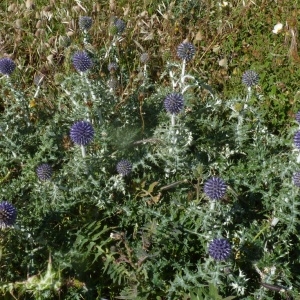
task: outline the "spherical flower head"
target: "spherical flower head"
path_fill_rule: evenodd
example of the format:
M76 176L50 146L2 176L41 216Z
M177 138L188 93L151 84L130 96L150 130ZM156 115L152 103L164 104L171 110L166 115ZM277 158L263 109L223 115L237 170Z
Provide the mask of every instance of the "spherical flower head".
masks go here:
M184 105L184 99L182 94L178 93L172 93L167 95L164 101L164 106L167 112L171 113L172 114L178 114L183 109Z
M93 127L91 123L87 121L76 121L72 126L70 132L70 137L72 141L76 144L83 146L85 146L87 145L93 140L94 136L94 131Z
M186 43L181 43L177 48L177 56L181 59L186 61L187 62L191 60L194 57L195 53L195 49L194 45L188 42L184 42Z
M212 177L205 182L204 187L204 191L207 196L212 200L216 200L220 199L224 196L226 192L227 186L223 180L217 177Z
M114 25L114 30L115 30L117 34L119 34L123 33L126 27L126 25L125 21L124 21L121 19L115 18L113 23Z
M92 68L93 64L93 63L91 59L85 51L79 51L75 52L72 58L73 64L75 68L78 72L85 72Z
M39 179L39 180L43 181L50 180L52 176L52 168L49 164L45 163L40 165L39 165L36 170L36 173Z
M2 75L7 75L9 76L14 71L16 66L14 62L9 58L1 58L0 61L0 73L4 74Z
M130 174L132 170L132 166L131 162L127 161L129 160L121 159L123 160L119 161L116 167L118 173L123 176L126 176Z
M0 227L3 228L11 226L15 223L17 215L17 211L15 207L13 205L6 201L4 201L0 203Z
M297 131L294 136L294 143L297 148L300 149L300 131Z
M150 57L148 53L142 53L140 57L140 62L144 64L145 64L149 61Z
M109 72L113 72L117 70L118 68L118 64L116 62L112 62L108 64L108 70Z
M216 260L220 260L219 261L228 259L231 253L231 246L227 239L221 238L216 238L212 241L210 242L208 252L209 250L209 255Z
M293 176L293 182L295 186L300 187L300 172L296 172Z
M248 87L251 87L257 85L259 80L259 76L256 72L251 70L247 70L242 76L242 83Z
M92 25L93 22L91 17L85 16L79 18L79 27L82 31L86 31L90 29Z
M296 121L300 124L300 111L298 111L295 116Z

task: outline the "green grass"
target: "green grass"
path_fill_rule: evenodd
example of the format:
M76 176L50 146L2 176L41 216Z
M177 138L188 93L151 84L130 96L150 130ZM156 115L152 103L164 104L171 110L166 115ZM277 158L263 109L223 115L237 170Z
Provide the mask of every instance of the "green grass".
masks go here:
M299 109L300 58L298 52L299 4L296 0L176 1L54 1L5 1L0 2L0 57L10 57L18 65L10 80L24 100L23 106L16 102L14 92L2 78L0 82L1 133L0 176L1 197L15 204L18 210L17 227L0 231L0 287L3 299L176 299L283 299L289 294L299 298L299 224L298 191L290 185L292 173L299 167L291 144L296 130L294 116ZM186 79L186 85L191 85L185 94L186 108L184 116L178 117L174 133L162 108L163 98L172 91L170 71L180 77L180 62L176 55L177 46L186 39L196 46L196 57L187 64L186 71L195 79ZM75 120L88 117L94 121L96 135L95 142L89 147L87 159L82 160L80 149L72 144L69 137L69 127ZM228 236L233 248L232 263L217 264L206 256L207 243L216 235ZM229 187L226 198L213 207L201 191L206 178L223 175ZM86 50L93 59L94 67L87 77L90 84L77 74L70 59L76 50ZM253 88L247 110L243 110L247 92L241 81L242 74L250 68L260 75L259 84ZM55 173L53 182L42 184L36 179L35 168L41 162L51 162ZM118 178L114 164L123 157L134 161L134 176L127 178ZM84 35L79 29L78 22L79 16L92 16L94 25L88 32L88 43L83 43ZM126 21L127 27L118 42L111 29L114 15ZM261 281L294 289L280 293L262 287ZM146 80L139 56L145 51L150 55ZM45 76L39 95L34 97L37 88L33 81L37 74ZM242 139L235 139L237 120L242 114L245 121L241 126ZM107 69L108 63L118 58L119 70L113 75ZM119 87L110 91L106 84L110 78L118 78ZM277 35L271 31L279 21L285 26ZM270 225L274 218L279 218L279 225ZM245 288L244 294L233 285ZM26 116L31 126L24 126ZM266 276L262 279L257 268Z

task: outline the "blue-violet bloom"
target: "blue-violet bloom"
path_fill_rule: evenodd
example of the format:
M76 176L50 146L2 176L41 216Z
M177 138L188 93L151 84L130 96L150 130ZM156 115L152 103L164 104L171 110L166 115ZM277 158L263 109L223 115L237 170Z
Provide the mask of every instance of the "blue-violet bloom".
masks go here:
M231 246L228 240L223 238L216 238L212 241L210 242L208 252L209 250L209 255L216 260L224 260L228 259L231 253Z
M195 46L192 44L188 42L184 42L186 43L181 43L177 48L177 56L181 59L186 61L187 62L191 60L194 57L195 53Z
M221 179L217 177L212 177L205 182L204 187L204 191L207 196L212 200L216 200L221 199L225 195L227 187L226 183Z
M296 172L295 174L294 172L293 178L293 182L295 186L300 187L300 172Z
M178 93L172 93L167 95L164 101L164 106L167 112L171 113L172 114L177 114L183 109L184 105L184 99L182 94Z
M297 148L300 149L300 131L297 131L294 136L294 143Z
M4 74L9 76L14 71L16 66L14 62L9 58L4 57L6 58L0 58L0 73Z
M85 51L79 51L75 52L72 58L73 64L73 65L78 72L85 72L92 68L93 64L92 60L89 56Z
M90 122L81 120L82 121L78 121L73 124L70 131L70 137L71 139L74 143L82 146L86 146L87 145L93 140L94 136L94 130L92 125Z
M0 203L0 227L3 228L9 227L13 225L15 223L17 215L17 211L15 207L13 205L6 201L4 201Z

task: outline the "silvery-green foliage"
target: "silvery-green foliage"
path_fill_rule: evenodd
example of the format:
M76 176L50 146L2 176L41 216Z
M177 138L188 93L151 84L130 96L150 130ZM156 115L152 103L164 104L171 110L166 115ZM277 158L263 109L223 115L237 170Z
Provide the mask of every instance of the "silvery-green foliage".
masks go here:
M179 299L196 297L221 299L230 295L247 299L252 297L274 299L273 291L261 287L260 281L287 287L286 293L295 293L298 278L290 262L298 265L299 192L292 180L293 172L298 172L299 151L291 146L295 131L278 133L269 128L268 115L260 106L263 97L249 90L239 97L224 100L219 97L211 87L195 76L184 62L170 62L161 68L160 82L152 82L144 67L143 76L132 79L132 69L128 67L126 52L119 49L122 37L118 34L107 46L92 53L94 68L83 74L71 70L59 82L58 95L52 96L51 109L45 104L39 108L28 107L29 100L39 100L32 90L21 92L15 77L1 79L1 95L4 109L0 117L0 183L3 196L17 207L18 215L15 228L0 232L2 245L1 291L5 293L12 289L23 295L30 293L44 297L58 296L58 289L62 287L67 290L77 282L77 295L87 295L92 299L99 297L109 298L117 296L129 299L150 299L154 298ZM70 127L77 120L88 120L94 127L93 140L86 146L84 158L79 146L70 140ZM208 254L209 243L216 238L225 238L231 244L232 255L222 262L216 261ZM204 192L204 185L207 179L218 176L226 183L226 194L218 199L210 199ZM185 107L175 116L165 112L163 101L171 92L182 93ZM107 66L108 61L118 61L119 68L113 74L120 85L114 91L106 83L112 75L98 76L102 66ZM41 182L36 173L36 167L44 163L50 164L52 168L51 179ZM117 173L116 164L124 158L132 163L131 172L125 176ZM39 93L43 99L47 96L47 90L42 87ZM198 97L201 90L206 90L206 97Z

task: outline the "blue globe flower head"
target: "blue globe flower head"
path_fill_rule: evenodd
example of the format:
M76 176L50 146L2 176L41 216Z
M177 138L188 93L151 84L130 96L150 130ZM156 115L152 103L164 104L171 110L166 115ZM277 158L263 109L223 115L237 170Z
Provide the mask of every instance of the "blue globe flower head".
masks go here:
M124 20L117 18L115 18L113 23L114 25L115 30L117 34L119 34L123 33L126 27L126 22Z
M86 31L90 29L91 27L93 22L91 17L85 16L83 16L79 18L79 23L78 21L79 27L82 31Z
M296 172L295 174L294 172L293 178L293 182L295 186L300 187L300 172Z
M183 42L185 43L181 43L177 48L177 56L181 59L187 61L185 62L191 61L195 54L195 46L192 44L188 42Z
M14 71L16 66L14 62L9 58L1 58L0 61L0 73L4 74L2 75L7 75L9 76Z
M73 65L78 72L85 72L92 68L93 64L92 60L85 51L78 51L74 53L73 58L72 56Z
M13 225L15 223L17 215L17 211L15 207L13 205L6 201L4 201L0 203L0 227L3 228L9 227Z
M74 143L82 146L86 146L87 145L93 140L94 136L94 130L92 125L90 122L81 120L82 121L78 121L73 124L70 131L70 137L71 139Z
M296 121L300 124L300 111L298 111L295 116Z
M259 76L255 71L251 70L246 70L242 76L242 83L248 87L251 87L257 85L259 80Z
M164 101L164 106L167 112L168 112L172 114L177 114L181 112L183 110L184 106L184 99L182 94L178 93L172 93L167 95Z
M300 149L300 131L297 131L294 136L294 143L297 148Z
M51 179L53 171L51 166L49 164L45 163L40 165L39 165L36 170L37 177L42 181L46 181Z
M131 162L125 159L121 159L123 160L119 161L116 167L118 173L123 176L126 176L130 174L132 170L132 166Z
M218 177L212 177L205 182L204 187L204 191L207 196L212 200L217 200L223 198L226 192L227 186L225 182L221 179Z
M216 238L212 241L210 242L208 250L210 256L216 260L220 260L219 261L228 259L231 254L231 250L232 252L231 246L228 240L224 238Z

